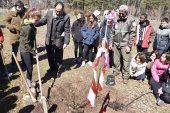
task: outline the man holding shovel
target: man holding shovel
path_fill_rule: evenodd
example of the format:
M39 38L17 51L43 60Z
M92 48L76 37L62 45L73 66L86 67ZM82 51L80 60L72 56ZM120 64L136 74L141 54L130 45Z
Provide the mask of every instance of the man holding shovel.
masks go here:
M12 52L16 53L15 54L16 56L18 52L19 42L19 38L20 38L19 34L20 36L21 23L26 11L26 7L25 9L24 4L22 1L18 0L17 2L16 0L14 7L11 9L9 11L6 15L3 20L6 27L9 31L10 37L10 43L12 47ZM10 71L13 72L16 66L16 65L15 61L13 57L11 57L10 67Z
M41 13L38 11L30 10L28 14L29 19L24 19L24 23L22 24L20 36L20 46L19 44L22 59L24 64L25 64L27 72L27 83L32 92L35 92L35 88L32 85L32 78L33 62L33 57L35 54L34 48L35 48L36 29L34 25L39 21L41 17Z

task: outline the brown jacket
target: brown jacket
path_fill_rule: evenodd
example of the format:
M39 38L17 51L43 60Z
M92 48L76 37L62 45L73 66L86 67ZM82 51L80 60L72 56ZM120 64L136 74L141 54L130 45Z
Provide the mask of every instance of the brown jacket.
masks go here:
M24 13L19 15L16 11L9 11L4 18L3 23L4 21L4 23L7 28L8 30L9 28L10 36L10 40L11 44L18 42L19 42L20 32L21 27L22 19L24 15Z

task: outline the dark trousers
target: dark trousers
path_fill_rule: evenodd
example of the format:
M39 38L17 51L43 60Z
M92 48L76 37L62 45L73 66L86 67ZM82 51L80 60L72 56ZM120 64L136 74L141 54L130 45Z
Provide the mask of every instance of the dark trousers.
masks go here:
M98 49L98 47L94 47L94 53L96 56Z
M17 55L19 46L19 42L15 42L17 43L12 44L12 53L13 51L16 57ZM11 60L11 65L14 66L16 64L14 59L12 55Z
M137 80L144 80L146 77L145 73L144 73L140 75L134 78Z
M145 55L147 52L147 48L142 48L142 47L137 45L137 52L143 52Z
M27 71L27 82L29 86L30 88L31 86L32 78L33 64L33 54L28 52L21 52L21 56L24 64Z
M46 49L47 53L48 61L50 69L58 71L60 71L63 61L63 48L61 48L51 45L46 45Z
M91 45L84 44L83 53L83 60L84 62L87 54L88 52L89 54L89 59L87 60L92 61L93 54L92 50L93 52L93 47L95 46Z
M77 58L78 48L79 50L79 58L83 57L82 56L83 46L82 44L84 43L80 42L74 41L74 50L75 58Z
M157 82L151 77L150 82L151 87L153 91L153 93L156 98L156 99L160 97L159 96L158 89L161 88L162 84L162 82L163 80L164 82L163 77L161 78L162 80L161 79L159 83Z

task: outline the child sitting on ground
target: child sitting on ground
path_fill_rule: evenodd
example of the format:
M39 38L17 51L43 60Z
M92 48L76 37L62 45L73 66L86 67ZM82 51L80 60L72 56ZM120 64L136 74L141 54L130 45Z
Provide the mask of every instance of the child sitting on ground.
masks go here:
M162 83L162 87L159 89L158 90L159 95L160 93L160 98L162 101L162 103L166 103L170 104L170 80L169 75L166 80L167 81Z
M155 59L158 59L160 56L158 52L159 51L154 51L152 52L151 52L146 55L147 56L146 60L147 58L147 64L145 72L146 75L148 80L150 80L151 76L151 68L154 63Z
M166 81L167 73L169 67L170 61L170 54L166 52L167 53L163 53L160 58L161 59L156 59L151 69L151 74L152 76L150 80L150 84L153 91L153 93L157 100L157 104L161 106L162 105L164 105L164 101L160 98L160 96L158 92L158 89L160 89L162 85L162 83Z
M145 72L147 63L146 62L146 58L144 53L139 52L134 58L132 58L130 65L130 76L135 79L138 80L144 80L145 78Z

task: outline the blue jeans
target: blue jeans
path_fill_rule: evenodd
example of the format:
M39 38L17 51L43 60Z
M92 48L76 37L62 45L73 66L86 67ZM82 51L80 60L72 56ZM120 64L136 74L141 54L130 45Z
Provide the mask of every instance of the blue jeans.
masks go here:
M135 78L137 80L144 80L146 76L144 72L143 74L140 75Z

